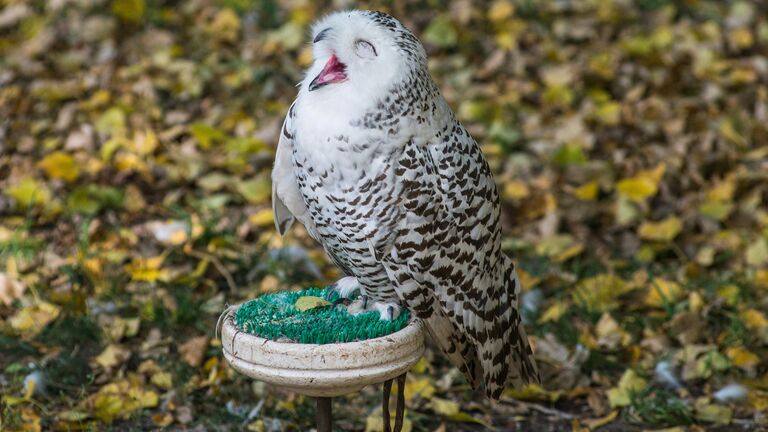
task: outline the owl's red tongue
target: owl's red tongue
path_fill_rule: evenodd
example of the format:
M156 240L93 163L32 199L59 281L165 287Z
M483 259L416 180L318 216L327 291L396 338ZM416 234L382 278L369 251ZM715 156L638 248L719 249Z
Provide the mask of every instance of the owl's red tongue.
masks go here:
M308 88L309 91L313 91L326 85L343 81L347 79L346 73L346 66L338 60L334 53L325 65L321 72L313 79Z

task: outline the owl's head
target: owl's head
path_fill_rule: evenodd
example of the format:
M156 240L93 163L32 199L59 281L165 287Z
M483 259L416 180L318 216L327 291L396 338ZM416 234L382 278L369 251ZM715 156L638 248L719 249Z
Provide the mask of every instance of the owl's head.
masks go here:
M396 19L381 12L352 10L334 13L316 22L313 27L313 63L307 72L307 76L301 86L303 91L320 93L333 90L351 94L368 94L375 89L387 90L389 84L400 79L415 68L426 67L426 55L424 49L418 39Z

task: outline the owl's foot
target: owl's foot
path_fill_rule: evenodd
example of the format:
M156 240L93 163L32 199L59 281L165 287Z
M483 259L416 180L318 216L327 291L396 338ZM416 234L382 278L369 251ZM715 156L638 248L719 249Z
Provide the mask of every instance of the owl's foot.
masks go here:
M329 297L332 292L336 292L339 296L340 300L349 298L356 292L361 292L361 287L356 277L348 276L349 277L344 277L339 280L331 286L326 296Z
M401 306L394 302L373 302L373 308L379 312L381 320L392 321L398 318L401 312Z
M370 309L371 303L366 295L362 295L357 299L347 304L347 312L352 315L356 315L364 312Z

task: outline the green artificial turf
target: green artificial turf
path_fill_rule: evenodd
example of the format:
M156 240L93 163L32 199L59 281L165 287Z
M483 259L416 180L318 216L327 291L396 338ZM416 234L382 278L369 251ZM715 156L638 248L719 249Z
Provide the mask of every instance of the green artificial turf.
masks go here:
M404 309L398 318L392 321L381 320L378 311L368 311L354 315L348 313L345 306L323 306L303 311L298 310L295 305L299 298L309 296L325 298L328 293L328 288L308 288L302 291L269 293L241 305L235 314L235 323L240 330L271 340L288 340L308 344L323 344L349 342L371 339L387 335L400 330L407 325L409 318L408 310ZM327 299L331 303L338 298L338 294L333 291Z

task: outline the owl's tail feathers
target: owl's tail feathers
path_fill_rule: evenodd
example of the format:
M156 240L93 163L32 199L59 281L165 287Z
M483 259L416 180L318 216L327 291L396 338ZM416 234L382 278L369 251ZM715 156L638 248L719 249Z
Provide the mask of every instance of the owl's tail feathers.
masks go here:
M506 385L515 388L519 388L529 384L540 384L540 378L532 349L522 322L518 322L516 327L513 326L509 331L509 343L512 348L510 355L510 370L506 381Z
M443 353L448 357L450 362L460 370L473 388L478 389L482 382L482 369L475 346L453 320L449 319L446 313L437 305L429 318L425 318L426 327L432 339L440 348Z
M477 349L479 355L483 362L484 379L486 395L492 399L499 399L505 387L511 387L520 388L528 384L541 382L532 349L530 344L517 307L520 285L512 264L509 260L503 275L504 288L497 304L487 303L495 309L493 313L494 319L486 322L487 327L483 339L478 340Z

